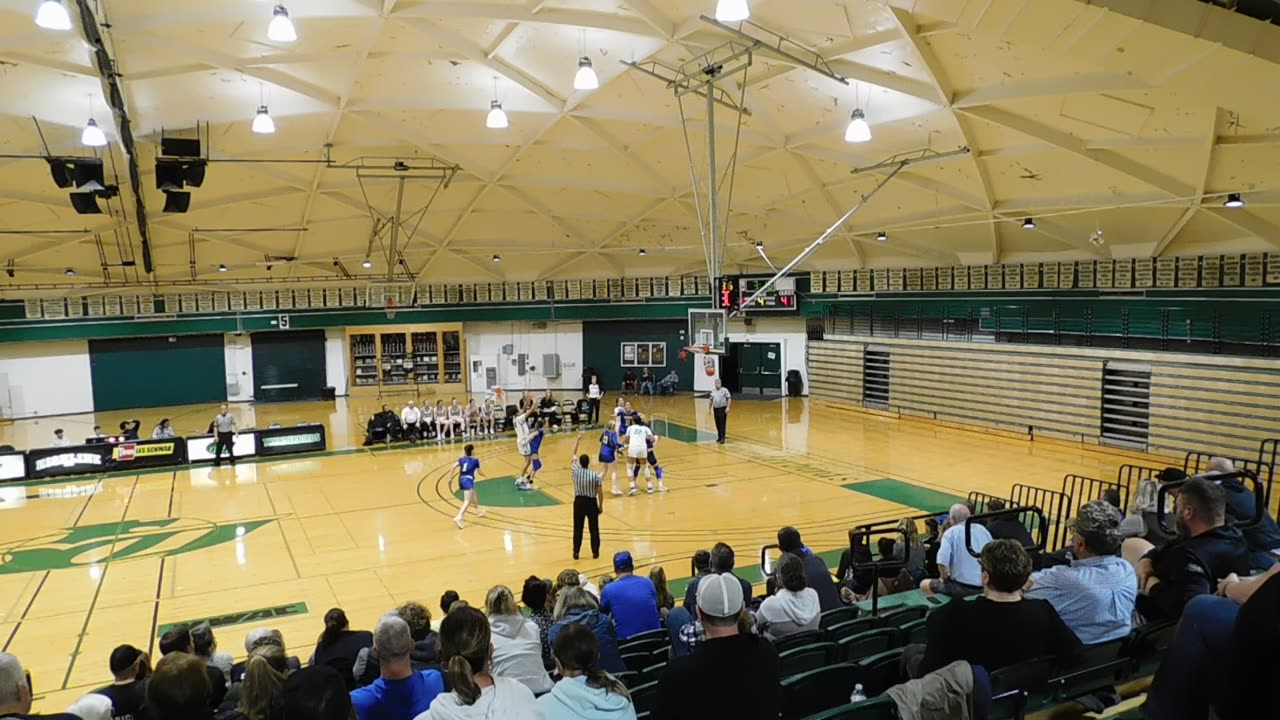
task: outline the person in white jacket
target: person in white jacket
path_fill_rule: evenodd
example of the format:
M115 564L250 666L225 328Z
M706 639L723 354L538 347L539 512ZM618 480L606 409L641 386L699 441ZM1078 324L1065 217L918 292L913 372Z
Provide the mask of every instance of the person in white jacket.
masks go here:
M795 555L786 553L781 556L776 569L778 591L772 596L763 601L756 614L758 633L772 640L798 632L819 629L820 615L820 604L817 592L807 586L805 567L803 561Z
M498 585L489 591L486 598L486 611L492 633L493 653L493 675L518 680L536 694L548 693L554 685L542 662L540 632L536 623L522 616L516 604L512 591L505 586Z
M622 682L600 669L599 643L593 631L585 625L569 624L559 633L554 644L554 653L557 671L563 679L557 683L550 693L539 698L538 703L545 720L636 720L637 714L628 692Z
M439 643L452 691L438 695L425 713L419 714L414 720L543 720L533 694L526 686L511 678L495 677L492 671L494 651L489 623L484 614L471 607L456 607L446 615L441 624Z

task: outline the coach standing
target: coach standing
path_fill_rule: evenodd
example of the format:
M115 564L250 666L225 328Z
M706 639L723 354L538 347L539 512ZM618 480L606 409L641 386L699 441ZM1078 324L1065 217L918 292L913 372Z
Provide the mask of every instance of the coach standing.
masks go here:
M214 467L220 467L222 449L226 447L231 466L235 467L234 444L236 432L236 420L229 412L229 406L224 403L221 407L221 412L215 416L212 425L216 437L215 448Z
M715 389L710 393L711 409L713 415L717 433L717 443L724 444L726 435L727 415L730 409L731 395L729 391L723 387L721 379L717 377L715 381Z
M599 559L600 549L599 515L603 513L604 505L604 496L601 474L590 469L590 458L588 454L577 455L583 433L580 432L574 446L571 464L574 491L573 514L573 559L578 560L583 537L583 527L584 519L589 524L590 540L593 559Z
M586 421L587 424L599 424L600 420L600 407L602 398L604 394L599 384L597 377L593 375L587 388L587 395L590 405L591 411Z

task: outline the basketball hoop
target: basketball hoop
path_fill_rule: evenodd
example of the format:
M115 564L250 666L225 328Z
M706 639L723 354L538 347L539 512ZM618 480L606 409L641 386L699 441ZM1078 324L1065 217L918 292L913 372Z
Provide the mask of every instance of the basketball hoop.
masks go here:
M391 298L387 298L385 307L386 317L389 319L394 319L398 309L396 300Z
M679 357L682 361L687 359L691 353L702 356L702 362L705 373L709 376L716 376L716 361L709 345L702 344L686 346L680 351Z

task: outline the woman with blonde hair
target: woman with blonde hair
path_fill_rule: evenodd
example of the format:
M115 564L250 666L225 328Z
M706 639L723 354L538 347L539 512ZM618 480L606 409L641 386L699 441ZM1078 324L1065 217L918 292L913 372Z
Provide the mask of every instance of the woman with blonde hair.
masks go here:
M925 577L925 559L926 551L918 532L918 528L915 520L908 518L902 518L896 528L901 531L905 538L905 544L902 538L895 540L893 553L896 559L904 561L904 568L917 584Z
M656 566L649 571L649 578L656 590L657 596L657 604L664 625L669 612L675 607L675 600L668 587L665 571L661 566Z
M439 694L426 712L417 716L416 720L478 720L485 718L508 720L538 720L540 716L533 693L517 680L492 674L493 654L490 626L484 614L470 607L454 607L442 620L440 632L441 656L445 663L452 692Z
M613 619L599 610L599 603L594 595L581 586L571 586L557 594L553 615L554 622L548 633L548 641L554 648L558 634L570 625L579 624L586 626L596 636L600 654L600 668L608 672L617 673L626 671L626 666L622 659Z
M492 662L492 671L494 675L518 680L536 694L548 693L554 684L543 666L541 647L541 635L536 623L523 617L518 608L512 592L508 587L499 585L492 588L486 596L486 609L492 634L493 651Z
M272 703L279 694L288 674L287 660L283 648L273 644L265 644L257 647L250 653L245 665L245 673L235 717L250 720L268 720Z

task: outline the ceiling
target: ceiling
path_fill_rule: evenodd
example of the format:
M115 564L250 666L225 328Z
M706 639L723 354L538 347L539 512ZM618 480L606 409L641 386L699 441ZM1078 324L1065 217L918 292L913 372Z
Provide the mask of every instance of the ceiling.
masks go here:
M397 245L408 273L425 283L706 272L679 102L671 88L619 61L679 66L735 37L698 17L713 14L716 0L294 0L288 4L299 38L284 44L266 38L273 3L261 0L67 0L75 26L66 33L41 29L31 21L37 0L0 0L0 155L88 155L79 134L91 111L111 141L102 157L122 188L108 215L77 215L41 159L0 158L0 232L0 263L12 261L9 295L47 284L333 279L384 278L398 186L394 170L359 178L353 164L425 166L432 159L459 167L449 186L406 172ZM754 23L822 56L846 85L761 48L746 73L720 83L730 98L743 97L751 114L742 122L730 207L726 266L747 271L765 270L756 241L780 267L881 182L883 172L851 173L906 151L971 149L971 153L904 168L800 269L941 265L1276 250L1280 243L1280 40L1280 27L1192 0L1086 2L1064 0L750 0ZM114 59L133 134L155 268L145 275L128 164L74 6L88 2ZM208 174L186 214L165 214L153 172L160 132L194 138L196 123L207 123ZM699 161L707 154L706 103L691 94L682 101L690 149ZM715 142L722 168L733 155L737 114L718 107ZM853 107L864 108L874 138L863 145L842 139ZM589 56L601 80L598 91L573 90L577 58ZM484 127L494 88L511 121L504 131ZM258 136L249 129L257 105L268 104L278 131ZM1245 192L1246 208L1222 208L1227 192Z

